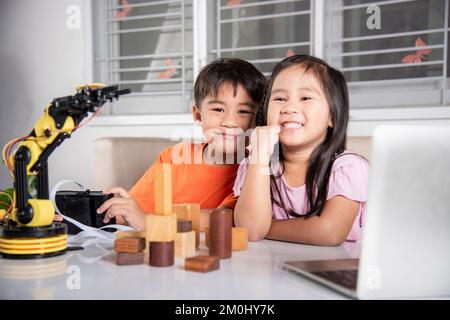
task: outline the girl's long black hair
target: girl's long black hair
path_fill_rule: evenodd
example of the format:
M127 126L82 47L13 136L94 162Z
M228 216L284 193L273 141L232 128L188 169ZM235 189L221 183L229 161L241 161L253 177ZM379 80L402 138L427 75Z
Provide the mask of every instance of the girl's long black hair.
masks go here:
M304 69L304 73L312 73L321 84L330 108L332 127L328 127L325 140L317 146L313 151L308 162L307 171L305 180L308 203L308 210L306 215L301 215L295 212L284 204L280 195L277 179L281 179L281 175L271 175L271 193L272 201L285 210L289 216L298 217L307 217L315 215L320 215L324 207L328 192L328 186L332 167L334 160L342 154L346 148L346 135L349 116L349 106L348 91L346 81L342 73L328 65L324 60L307 55L293 55L283 60L274 67L268 86L263 106L257 116L257 126L263 126L267 125L267 117L270 98L270 94L275 79L279 73L288 68L301 65ZM284 161L282 148L280 145L279 152L279 158L283 174L284 170L283 160Z

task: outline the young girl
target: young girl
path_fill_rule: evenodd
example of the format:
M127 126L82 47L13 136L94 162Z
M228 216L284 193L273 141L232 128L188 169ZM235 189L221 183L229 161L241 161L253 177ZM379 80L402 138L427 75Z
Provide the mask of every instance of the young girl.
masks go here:
M365 205L368 188L368 164L363 157L346 151L346 133L349 116L349 107L347 87L343 74L320 59L305 55L294 55L283 60L275 66L269 84L258 127L254 131L251 138L251 155L240 164L234 188L234 195L239 197L234 211L235 225L248 228L249 241L257 241L264 238L316 245L338 245L346 240L353 241L361 239L361 228L364 221ZM279 152L273 151L279 142ZM278 156L279 161L272 160Z

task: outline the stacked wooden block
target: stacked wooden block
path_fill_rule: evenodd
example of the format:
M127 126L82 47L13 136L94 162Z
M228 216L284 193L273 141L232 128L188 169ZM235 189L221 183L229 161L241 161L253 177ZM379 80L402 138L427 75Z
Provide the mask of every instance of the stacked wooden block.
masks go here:
M192 221L185 219L177 219L177 231L175 243L175 257L180 258L188 258L196 255L196 232L192 228Z
M123 237L116 239L114 249L116 253L116 263L119 265L127 265L144 264L144 254L143 252L145 248L145 238L141 237L136 237L131 234L123 235Z
M192 229L195 233L195 248L198 248L200 243L200 205L192 203L186 203L182 204L173 204L173 211L176 215L178 219L190 220L192 224Z
M232 227L232 210L228 209L214 209L209 212L209 222L211 226L205 226L205 243L209 250L209 256L199 256L188 259L186 259L185 265L185 269L200 272L206 272L219 269L220 263L220 259L226 259L231 257L233 251L247 250L248 238L248 234L247 229L244 228Z
M162 164L155 167L155 212L146 216L146 231L128 231L116 233L115 249L117 256L117 265L143 264L146 257L151 266L162 267L173 266L175 257L185 258L185 269L200 272L206 272L218 269L220 265L220 259L231 258L231 251L246 250L248 234L245 228L232 228L232 211L228 209L214 209L209 212L210 226L205 235L206 244L209 248L209 255L194 256L200 243L200 205L191 203L177 204L172 205L172 176L170 164Z
M162 164L155 167L155 212L146 216L146 227L145 235L146 241L149 247L149 264L152 266L163 267L170 266L174 264L175 241L177 232L177 218L176 214L172 212L172 177L170 164Z

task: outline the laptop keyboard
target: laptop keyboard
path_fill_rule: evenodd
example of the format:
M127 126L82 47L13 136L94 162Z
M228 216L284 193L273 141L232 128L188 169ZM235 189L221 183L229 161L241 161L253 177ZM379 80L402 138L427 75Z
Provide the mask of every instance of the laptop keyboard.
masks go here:
M358 271L356 270L340 270L338 271L329 271L317 272L313 272L313 274L324 279L342 286L349 289L356 290L357 282L357 277Z

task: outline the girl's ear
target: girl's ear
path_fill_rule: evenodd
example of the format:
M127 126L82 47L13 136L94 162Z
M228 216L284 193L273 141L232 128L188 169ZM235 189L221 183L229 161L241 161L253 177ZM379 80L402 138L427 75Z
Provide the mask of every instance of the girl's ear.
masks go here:
M333 123L330 115L328 123L328 127L333 128Z
M197 126L201 126L202 118L201 112L197 105L195 103L192 107L192 113L194 122Z

